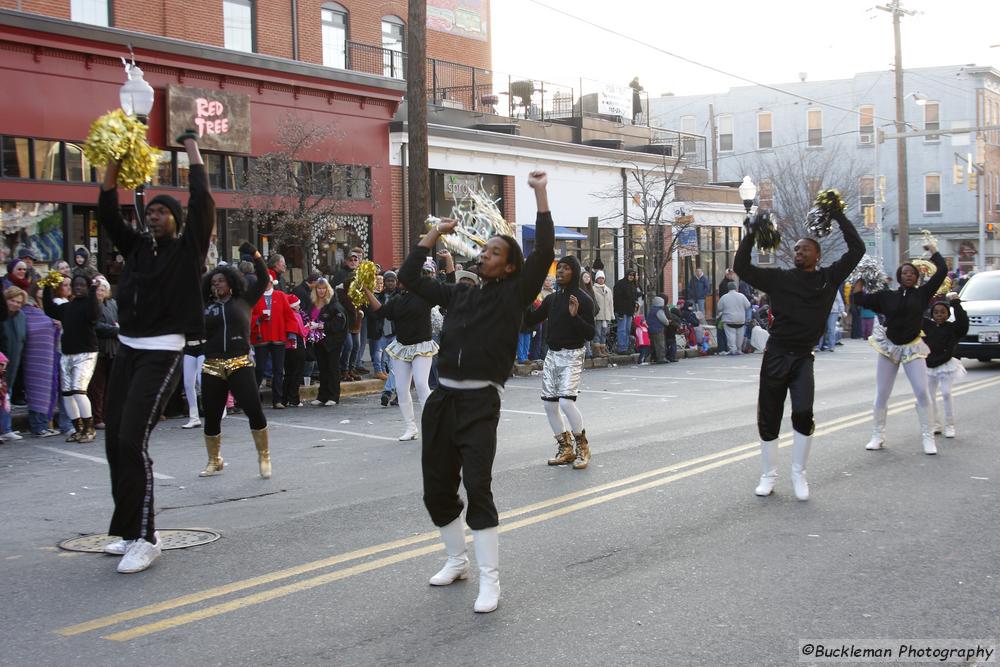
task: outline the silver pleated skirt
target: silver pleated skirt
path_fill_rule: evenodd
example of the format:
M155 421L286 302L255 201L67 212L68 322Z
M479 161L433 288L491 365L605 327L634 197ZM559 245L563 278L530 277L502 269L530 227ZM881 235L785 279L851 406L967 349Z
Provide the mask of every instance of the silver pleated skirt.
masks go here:
M542 371L542 400L557 400L561 398L568 398L575 399L579 392L579 388L585 354L585 348L577 348L579 349L549 350L545 358Z

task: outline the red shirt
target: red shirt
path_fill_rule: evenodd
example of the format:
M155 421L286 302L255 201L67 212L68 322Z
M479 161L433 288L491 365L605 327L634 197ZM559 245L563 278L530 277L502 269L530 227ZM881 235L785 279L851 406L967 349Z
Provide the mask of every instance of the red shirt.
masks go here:
M289 335L299 331L299 324L295 317L294 312L289 305L287 296L284 292L274 289L270 295L271 304L270 316L266 317L264 312L267 306L268 295L263 295L253 308L251 315L251 340L254 345L259 345L267 343L285 343Z

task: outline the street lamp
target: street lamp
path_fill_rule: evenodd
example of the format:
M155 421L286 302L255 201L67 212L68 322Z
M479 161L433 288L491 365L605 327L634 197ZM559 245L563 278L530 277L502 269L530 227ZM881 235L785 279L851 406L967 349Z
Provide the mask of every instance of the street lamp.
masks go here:
M152 110L154 102L154 90L144 79L143 71L133 61L129 63L122 59L127 76L126 82L121 86L119 93L121 109L128 115L133 115L144 124L148 124L148 117ZM144 214L144 194L145 184L141 184L134 192L134 206L137 217L137 223L140 229L145 229Z
M757 187L752 181L749 175L743 177L743 179L738 189L739 194L743 202L748 218L758 191Z

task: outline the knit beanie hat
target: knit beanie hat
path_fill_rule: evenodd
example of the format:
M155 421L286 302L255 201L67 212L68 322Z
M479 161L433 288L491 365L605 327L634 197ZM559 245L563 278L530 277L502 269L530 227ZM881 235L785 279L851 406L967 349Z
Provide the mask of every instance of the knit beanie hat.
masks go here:
M598 270L595 274L594 279L596 283L596 280L601 278L605 278L605 274L603 270Z
M166 194L159 194L147 203L147 207L154 204L160 204L168 208L173 216L179 232L183 224L183 209L179 201L175 198Z

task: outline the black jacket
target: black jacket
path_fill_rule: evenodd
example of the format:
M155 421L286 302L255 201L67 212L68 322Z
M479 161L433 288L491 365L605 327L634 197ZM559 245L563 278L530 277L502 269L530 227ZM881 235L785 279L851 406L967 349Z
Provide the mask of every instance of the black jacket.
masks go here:
M947 264L938 252L930 257L936 268L935 274L922 286L913 288L900 288L896 290L882 290L871 294L859 293L854 295L854 302L875 312L884 314L886 319L886 335L890 341L898 345L909 343L920 336L925 311L933 296L943 283L947 273Z
M96 295L96 287L91 285L88 291L88 296L83 298L74 298L65 303L59 304L54 303L50 287L46 287L43 292L44 313L52 319L60 321L62 325L61 348L63 354L74 354L98 352L96 325L100 315L100 305Z
M189 334L196 338L203 338L204 331L201 280L212 229L216 221L215 205L210 192L204 165L191 165L189 175L189 196L187 218L179 237L158 242L150 235L141 233L129 225L122 217L116 189L101 192L98 204L98 220L108 233L113 243L125 258L116 296L119 307L121 335L132 337L145 337L172 334Z
M946 322L939 325L932 319L926 318L923 323L924 341L930 349L930 353L926 359L926 364L928 368L941 366L952 358L956 344L969 332L969 319L959 301L951 301L955 322Z
M638 293L637 282L630 281L625 277L616 282L613 289L613 297L615 314L620 316L624 315L630 317L634 315L635 308Z
M116 300L112 298L101 303L101 314L96 326L99 353L101 357L112 358L116 356L119 346L118 333L119 329L118 322L118 309Z
M320 310L318 320L324 324L324 338L318 343L328 351L332 351L343 345L349 329L350 317L345 307L335 297L325 306Z
M537 309L528 311L525 316L525 323L536 324L547 319L548 323L546 341L549 348L556 351L567 349L578 349L584 347L586 341L593 339L595 334L594 317L594 303L590 296L580 287L580 264L576 257L569 256L560 258L559 262L569 264L573 270L573 277L571 284L557 292L548 295ZM569 297L575 295L579 303L578 314L573 318L569 313Z
M248 354L250 349L250 327L251 311L264 292L267 284L267 267L262 258L254 258L253 262L255 269L256 280L240 298L230 298L224 302L214 300L208 303L204 310L205 334L205 342L202 349L206 358L215 358L230 359Z
M842 215L837 219L848 249L835 263L811 272L798 269L761 268L750 263L755 234L751 231L744 236L736 252L733 267L736 274L755 288L768 294L774 316L768 346L791 352L810 352L824 332L827 320L838 290L865 253L865 245L851 222Z
M410 345L425 342L432 339L431 312L433 305L423 298L412 292L403 290L387 303L383 305L377 313L380 317L393 321L396 339L401 345Z
M534 250L525 260L522 270L515 276L507 279L486 281L481 287L444 283L421 275L421 268L429 253L429 249L418 246L408 256L399 272L399 278L411 291L447 311L441 335L438 367L441 377L457 380L483 380L503 385L511 373L524 312L537 296L554 258L554 228L551 214L539 212L536 217L536 241Z

